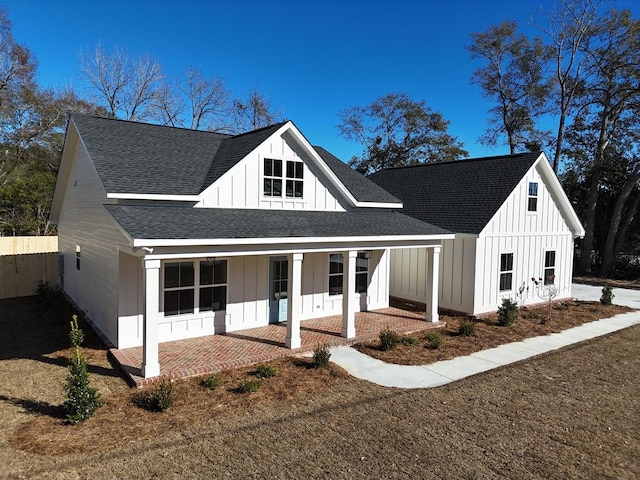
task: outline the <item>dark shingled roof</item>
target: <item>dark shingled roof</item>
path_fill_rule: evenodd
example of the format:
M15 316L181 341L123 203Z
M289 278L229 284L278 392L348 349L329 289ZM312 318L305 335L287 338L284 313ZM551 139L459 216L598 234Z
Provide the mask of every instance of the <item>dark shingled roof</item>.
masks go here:
M128 234L135 239L225 239L330 237L352 237L423 235L442 235L450 232L394 211L372 210L362 210L347 212L230 209L215 209L162 206L153 207L140 206L105 205L105 207Z
M395 168L381 171L373 174L368 177L382 187L401 199L404 205L403 213L453 232L460 233L479 234L501 206L541 153L536 152L511 155L489 157Z
M182 195L197 195L217 180L287 122L280 123L236 136L99 117L74 114L71 117L77 128L107 192L114 193ZM359 202L400 203L398 199L358 173L321 147L313 147Z
M228 135L105 118L73 114L71 118L76 125L103 184L108 193L196 195L201 192L202 182L210 168L212 161L223 141Z
M225 173L257 147L287 122L283 122L256 130L225 139L218 150L201 186L201 190L205 189L221 177Z
M358 202L393 203L401 203L401 201L397 198L347 165L322 147L313 146L316 151L334 173L351 193Z

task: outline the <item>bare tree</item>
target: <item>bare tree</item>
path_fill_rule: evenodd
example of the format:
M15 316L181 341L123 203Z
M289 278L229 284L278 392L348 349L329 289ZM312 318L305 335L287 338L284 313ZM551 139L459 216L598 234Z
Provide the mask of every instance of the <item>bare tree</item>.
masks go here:
M230 115L231 111L230 100L230 95L225 87L224 82L221 78L217 77L210 79L206 79L200 70L190 67L187 71L186 76L186 80L183 85L179 87L187 99L189 106L189 128L194 129L205 129L214 131L223 130L229 130L230 126Z
M556 81L552 98L554 103L552 111L558 113L558 125L556 133L553 167L554 171L558 172L566 128L567 120L579 105L578 100L584 89L584 70L585 58L582 54L585 45L589 40L590 28L596 17L598 9L602 1L594 2L590 0L563 0L559 8L547 14L548 27L538 25L539 29L544 32L553 47L553 58Z
M135 60L131 60L126 50L118 47L109 54L101 45L97 45L94 51L81 54L80 61L84 79L94 91L95 100L104 106L108 114L113 117L136 121L147 120L160 120L163 116L158 106L167 103L162 97L169 93L165 87L164 78L161 65L155 60L146 56L142 56Z
M240 133L270 125L280 120L282 116L278 109L274 109L270 101L255 87L249 93L246 99L237 98L232 101L232 118L233 120L232 133Z

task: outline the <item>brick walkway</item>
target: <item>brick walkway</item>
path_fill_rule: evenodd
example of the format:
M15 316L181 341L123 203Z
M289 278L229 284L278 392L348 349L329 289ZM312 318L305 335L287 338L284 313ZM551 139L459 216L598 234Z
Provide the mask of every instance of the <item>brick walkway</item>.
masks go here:
M373 311L356 313L355 325L357 337L353 339L347 339L340 336L341 326L341 316L337 316L301 321L301 348L292 350L285 347L286 324L272 324L262 327L223 334L162 343L159 346L159 359L162 375L169 374L173 378L178 378L216 372L221 370L264 362L290 355L297 355L312 352L316 344L328 342L331 346L345 345L365 340L376 338L381 330L388 326L402 334L440 325L425 322L423 313L412 312L391 307ZM145 379L141 377L142 347L136 347L125 349L113 349L109 352L137 387L152 383L153 379Z

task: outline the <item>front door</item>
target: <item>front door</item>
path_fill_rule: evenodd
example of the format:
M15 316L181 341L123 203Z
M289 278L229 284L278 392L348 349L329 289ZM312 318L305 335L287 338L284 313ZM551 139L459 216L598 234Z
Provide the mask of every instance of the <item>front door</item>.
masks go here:
M282 322L287 320L287 300L288 278L288 262L287 257L270 257L270 291L269 314L269 323L275 323Z

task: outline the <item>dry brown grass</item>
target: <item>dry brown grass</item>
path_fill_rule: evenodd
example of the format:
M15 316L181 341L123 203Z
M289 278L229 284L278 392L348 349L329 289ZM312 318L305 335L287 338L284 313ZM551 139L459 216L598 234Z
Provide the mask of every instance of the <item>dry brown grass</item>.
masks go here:
M640 279L631 280L619 279L610 279L597 277L587 276L577 276L573 278L573 282L584 284L596 286L601 286L608 285L614 288L622 288L629 289L640 290Z
M233 391L241 381L252 377L253 367L224 372L217 390L207 390L194 378L176 382L176 404L166 413L149 412L135 404L146 391L130 389L108 363L105 349L85 327L90 374L106 403L96 416L81 425L65 426L61 417L62 383L66 375L67 334L70 312L63 306L50 307L30 298L0 302L0 330L7 333L0 340L0 478L288 478L601 478L637 478L640 474L640 398L637 372L640 367L640 326L435 389L401 390L384 388L348 377L341 369L316 370L309 368L311 360L290 358L272 362L279 375L265 380L259 392L243 395ZM611 316L616 310L593 311L595 304L584 313Z
M462 336L458 333L459 324L466 318L462 316L444 315L439 319L447 324L439 330L443 337L443 345L438 349L428 349L427 333L434 330L428 330L413 333L419 340L418 344L411 346L399 344L395 350L381 351L379 339L355 345L355 348L364 353L389 363L412 365L422 365L466 355L485 349L528 338L557 332L592 321L630 311L627 307L612 305L606 306L596 302L568 302L553 303L551 319L547 318L548 306L538 306L521 310L519 318L511 327L499 326L496 313L476 320L476 335L468 337Z

